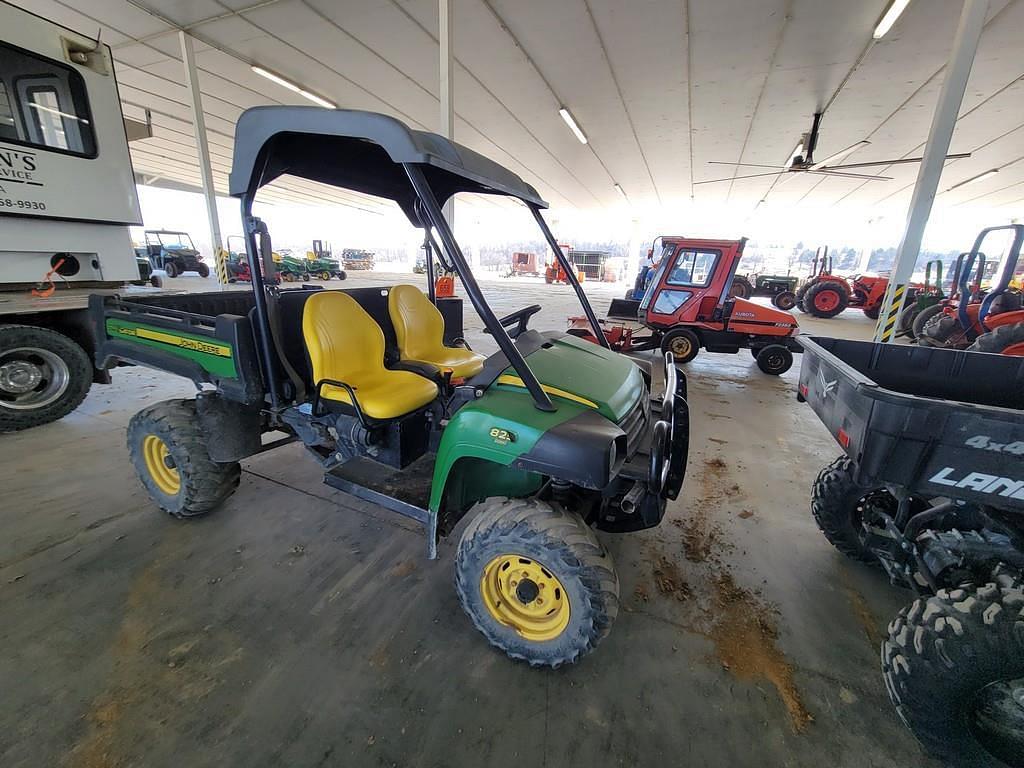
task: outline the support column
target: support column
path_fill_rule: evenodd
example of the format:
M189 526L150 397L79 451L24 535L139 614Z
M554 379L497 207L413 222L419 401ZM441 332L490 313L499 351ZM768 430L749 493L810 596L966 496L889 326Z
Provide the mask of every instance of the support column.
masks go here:
M216 194L213 182L211 165L206 132L205 121L196 69L193 39L184 31L180 31L179 35L185 73L186 85L190 96L193 116L193 123L204 198L206 206L213 250L215 258L223 248L223 244L216 202ZM219 276L222 270L217 270Z
M439 67L440 135L449 139L454 139L454 123L453 88L454 73L453 48L452 0L438 0L439 22ZM454 200L450 199L443 207L445 217L453 231L455 227L454 214Z
M942 87L939 95L913 194L904 235L897 252L874 338L876 342L892 342L895 337L895 327L904 302L906 286L913 272L920 250L924 230L927 224L964 93L988 10L989 0L965 0Z

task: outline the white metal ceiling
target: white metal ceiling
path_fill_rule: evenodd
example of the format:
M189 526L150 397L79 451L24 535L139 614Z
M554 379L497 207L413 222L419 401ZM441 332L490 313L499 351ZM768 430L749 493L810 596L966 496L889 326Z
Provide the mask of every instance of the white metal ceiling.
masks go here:
M816 156L822 158L865 138L872 143L844 159L853 162L912 156L921 152L961 6L960 0L915 0L885 38L872 44L871 32L887 0L455 0L456 139L523 174L555 205L587 209L622 204L612 184L618 182L634 204L728 203L745 212L766 196L772 204L843 205L868 210L907 204L917 165L875 169L895 180L874 182L800 175L693 186L693 182L733 175L733 169L707 161L783 164L816 111L827 106ZM138 120L151 109L155 136L131 145L136 170L155 183L199 184L178 37L182 27L195 37L216 187L225 191L235 119L244 108L260 104L307 103L301 96L255 75L249 65L260 64L343 106L390 113L421 129L437 128L437 0L14 0L20 6L85 33L97 29L114 50L125 113ZM995 167L1001 171L986 181L941 194L942 203L1024 208L1024 0L993 0L951 150L974 156L947 164L940 191ZM295 179L268 189L268 198L303 203L335 200L374 210L373 200ZM558 115L559 105L568 106L591 141L585 147L574 138Z

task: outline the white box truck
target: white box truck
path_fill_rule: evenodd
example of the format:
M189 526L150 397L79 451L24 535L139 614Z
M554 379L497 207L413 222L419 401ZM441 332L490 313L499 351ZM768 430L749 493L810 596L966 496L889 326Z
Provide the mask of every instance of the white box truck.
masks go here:
M94 369L92 336L87 323L86 307L89 293L123 291L126 283L141 283L140 268L128 228L142 221L110 47L0 0L0 433L46 424L67 415L82 402L93 382L109 383L108 373Z

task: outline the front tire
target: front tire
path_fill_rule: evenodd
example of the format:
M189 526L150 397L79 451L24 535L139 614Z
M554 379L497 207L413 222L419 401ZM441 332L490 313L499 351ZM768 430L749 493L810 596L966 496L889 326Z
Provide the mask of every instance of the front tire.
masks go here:
M212 511L222 504L238 487L240 478L240 464L236 462L215 462L210 458L204 433L198 420L195 401L189 398L161 402L137 413L130 421L127 433L129 455L143 485L162 510L176 517L196 517Z
M701 345L699 337L693 332L685 328L677 328L667 333L662 339L660 345L662 353L671 352L677 364L684 364L693 360L699 352Z
M201 278L208 278L210 274L210 269L208 265L204 263L199 263L197 266L197 272Z
M791 311L797 304L796 295L790 291L783 291L774 295L771 300L772 304L782 311Z
M1024 689L1024 623L1020 615L1024 602L1020 576L999 568L989 583L977 588L940 590L935 596L916 600L889 625L888 638L882 649L882 669L887 691L901 719L910 728L926 750L948 765L978 768L1000 768L1024 766L1024 710L1020 703Z
M942 313L943 309L942 304L935 304L923 309L915 315L911 324L911 335L915 340L921 337L924 328L933 317Z
M0 329L0 433L17 431L49 423L64 417L80 405L91 387L93 368L88 356L81 346L65 335L49 329L19 325L2 325Z
M455 567L455 586L463 608L477 629L495 646L514 659L521 660L535 667L557 667L575 662L594 649L609 632L618 611L618 579L610 556L577 514L540 500L493 497L478 503L470 514L476 513L459 541Z

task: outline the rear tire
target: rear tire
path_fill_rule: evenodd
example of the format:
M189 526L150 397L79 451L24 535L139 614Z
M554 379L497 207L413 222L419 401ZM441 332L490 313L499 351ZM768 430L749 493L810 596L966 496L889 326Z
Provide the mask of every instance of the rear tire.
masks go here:
M1001 354L1024 355L1024 322L1015 324L1000 326L994 330L978 337L972 345L968 347L968 351L974 351Z
M240 478L240 464L236 462L219 463L210 458L204 433L198 420L195 401L190 398L165 401L144 409L131 418L127 433L127 445L131 460L143 485L162 510L176 517L196 517L212 511L222 504L238 487Z
M934 597L918 599L900 613L888 627L888 639L882 646L882 668L887 690L900 718L913 732L926 750L947 765L977 768L1004 768L1024 765L1024 740L1022 736L1019 694L1024 676L1024 624L1020 616L1024 601L1020 576L998 567L990 583L971 589L940 590Z
M164 266L164 270L168 278L176 278L180 273L176 265L173 261L167 261Z
M671 352L677 364L684 364L693 360L700 351L701 345L699 337L693 332L684 328L679 328L670 331L662 338L660 346L662 353Z
M854 481L852 460L845 456L841 456L820 471L812 487L811 512L819 528L828 540L839 551L852 559L880 566L876 555L865 547L861 539L864 502L873 490L859 485Z
M793 361L793 354L787 347L777 344L770 344L760 349L756 357L757 365L762 372L771 375L781 375L791 368Z
M825 319L835 317L848 307L849 295L844 285L834 280L817 282L809 288L803 298L804 306L807 312L813 316Z
M736 298L749 299L753 292L753 287L749 281L745 276L739 275L734 277L730 287L729 296Z
M53 422L67 415L81 404L90 389L93 376L93 367L88 355L76 342L63 334L49 329L20 325L0 325L0 433L17 431Z
M875 307L862 309L865 316L872 320L876 320L880 317L881 306L877 306Z
M964 336L963 331L957 316L942 313L933 315L924 325L918 338L918 343L923 346L947 348L954 348L960 345L960 340Z
M493 497L478 503L470 513L475 514L459 540L455 568L455 587L463 608L473 623L489 642L511 657L537 667L557 667L575 662L595 648L607 636L618 611L618 579L610 556L577 514L541 500Z

